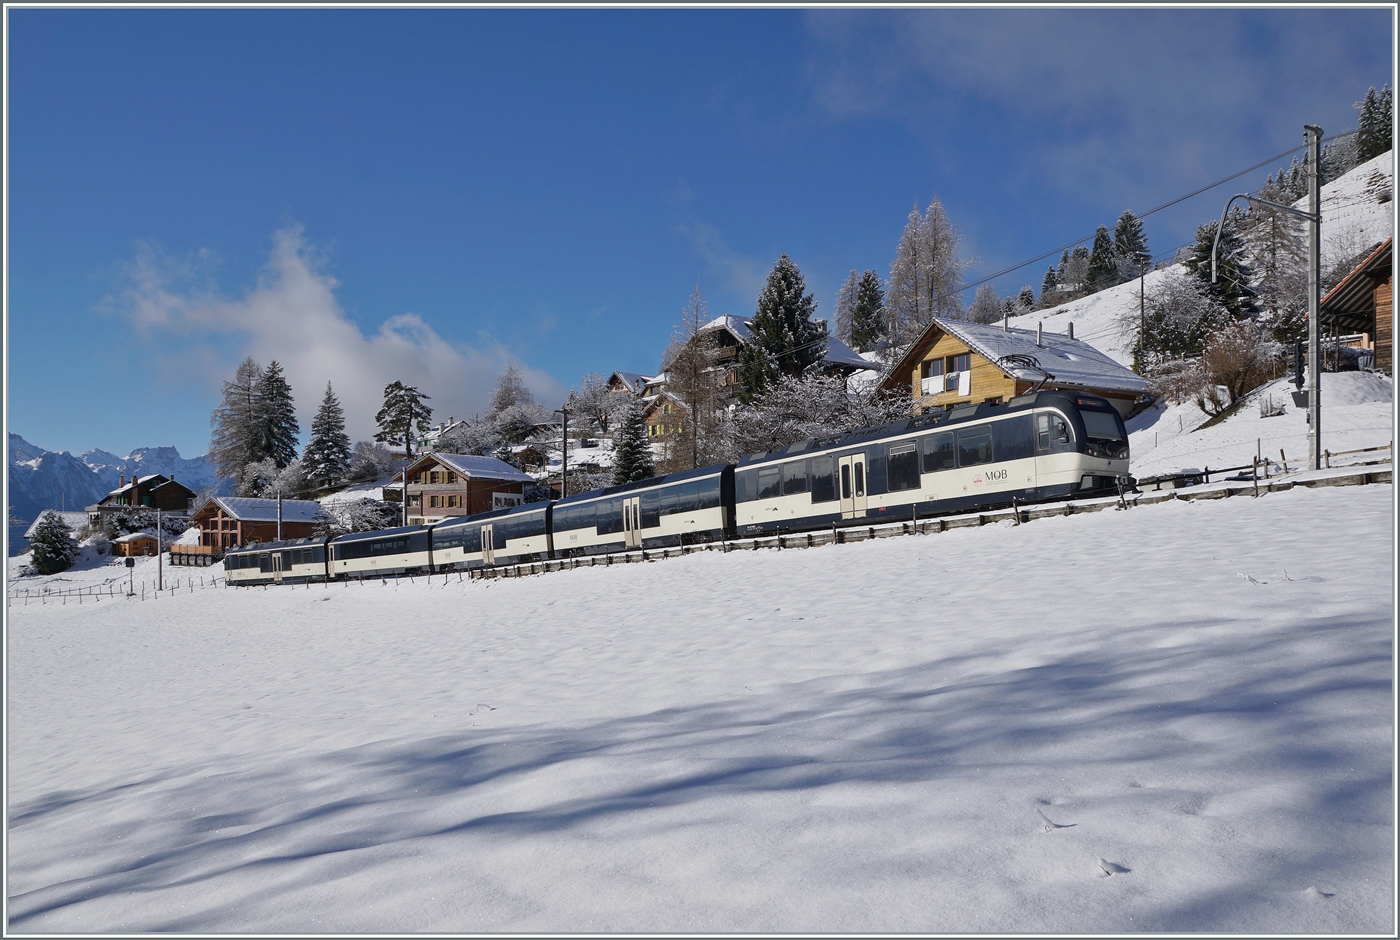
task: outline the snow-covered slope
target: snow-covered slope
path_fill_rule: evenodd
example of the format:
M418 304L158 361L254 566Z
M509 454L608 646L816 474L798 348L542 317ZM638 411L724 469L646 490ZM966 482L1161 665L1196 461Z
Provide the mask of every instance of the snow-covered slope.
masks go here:
M1322 263L1324 271L1340 260L1350 259L1391 234L1393 223L1393 199L1392 154L1388 152L1356 167L1322 189ZM1011 318L1017 326L1033 328L1037 321L1043 321L1045 330L1063 333L1073 321L1076 339L1084 340L1124 365L1131 366L1142 293L1150 296L1155 286L1170 271L1182 271L1182 266L1174 265L1147 273L1145 277L1057 306ZM1297 204L1306 210L1306 199Z
M1235 467L1250 464L1258 452L1277 464L1285 458L1290 471L1307 467L1308 428L1306 410L1295 407L1290 393L1295 389L1290 380L1280 378L1255 391L1231 416L1208 428L1200 428L1209 418L1192 402L1174 406L1160 403L1129 421L1132 473L1139 478L1189 469ZM1390 377L1369 372L1324 373L1322 392L1322 448L1335 452L1388 445L1393 435L1393 383ZM1261 416L1261 399L1283 407L1283 415ZM1342 459L1349 461L1363 459L1357 454Z
M1103 933L1196 931L1387 934L1393 927L1391 487L1369 485L1157 506L797 551L702 553L652 564L588 569L515 580L198 591L143 601L10 604L8 645L8 928L26 932L1002 932Z

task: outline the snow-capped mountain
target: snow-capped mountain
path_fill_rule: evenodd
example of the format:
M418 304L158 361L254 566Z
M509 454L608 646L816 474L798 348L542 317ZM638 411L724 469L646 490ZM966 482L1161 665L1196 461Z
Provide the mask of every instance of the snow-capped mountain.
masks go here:
M138 448L124 458L99 450L85 452L81 459L66 451L57 453L35 446L12 432L8 436L9 526L7 550L10 555L23 551L28 547L22 536L26 527L46 509L79 510L97 501L118 486L120 478L158 473L173 477L198 492L210 487L221 493L231 491L227 481L221 481L205 454L189 460L182 458L175 447Z

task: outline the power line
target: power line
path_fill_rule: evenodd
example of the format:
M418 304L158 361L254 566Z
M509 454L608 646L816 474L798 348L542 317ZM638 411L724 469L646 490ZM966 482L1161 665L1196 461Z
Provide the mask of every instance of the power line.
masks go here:
M1136 214L1137 218L1141 219L1187 200L1228 182L1278 161L1306 148L1308 144L1302 144L1269 158L1254 165L1141 213ZM962 287L959 293L979 286L990 281L1093 239L1094 235L1090 234L1010 267L1001 270ZM1325 139L1323 143L1329 142L1353 135L1358 131L1347 131Z

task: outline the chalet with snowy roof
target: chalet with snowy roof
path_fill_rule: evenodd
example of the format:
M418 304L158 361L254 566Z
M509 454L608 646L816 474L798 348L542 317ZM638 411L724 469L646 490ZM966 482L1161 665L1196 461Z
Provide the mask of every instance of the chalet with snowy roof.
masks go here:
M75 535L89 523L89 515L85 512L53 510L46 510L39 513L35 520L29 524L22 536L27 540L31 540L35 531L47 512L52 512L66 524L71 534Z
M404 485L405 473L395 475L399 497L406 488L409 524L433 523L448 517L470 515L524 503L524 487L535 480L530 475L495 457L438 453L423 454L406 468L407 485Z
M646 425L649 440L663 442L683 432L688 410L687 406L677 397L669 392L662 390L656 394L642 399L643 405L643 420Z
M421 452L429 452L435 449L439 440L446 434L465 425L466 421L459 421L454 417L450 417L444 422L440 422L415 439L415 446Z
M912 413L917 415L962 404L985 402L1001 402L1037 388L1088 391L1108 399L1125 418L1139 406L1146 389L1146 380L1087 343L1074 339L1072 324L1068 334L1063 334L966 321L934 319L879 384L881 389L894 391L905 387L912 392Z
M212 498L196 509L190 523L200 529L200 547L207 552L219 554L229 548L255 542L270 542L278 539L279 500L271 499L227 496ZM281 539L312 537L317 526L325 518L321 505L313 500L280 500Z
M139 478L133 477L129 483L124 475L120 477L119 487L111 491L97 503L87 507L88 524L94 528L102 525L104 516L140 509L161 510L170 514L182 515L190 512L197 495L193 490L162 474L150 474Z
M608 390L615 394L629 394L635 396L641 395L643 388L653 377L631 372L614 371L610 376L607 383Z
M1326 332L1341 335L1341 342L1373 351L1375 369L1388 373L1392 372L1392 289L1393 267L1391 237L1377 247L1320 301L1321 321Z
M158 541L155 535L147 532L134 532L115 539L111 541L111 555L117 557L153 556L158 552Z

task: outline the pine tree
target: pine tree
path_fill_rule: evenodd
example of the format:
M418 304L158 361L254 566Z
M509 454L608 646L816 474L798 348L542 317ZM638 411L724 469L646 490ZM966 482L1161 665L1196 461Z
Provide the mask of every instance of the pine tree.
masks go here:
M494 419L507 409L514 406L535 404L535 400L515 364L509 364L499 378L492 395L491 405L487 413L488 419Z
M375 417L380 430L374 436L375 440L385 443L404 442L406 459L412 460L413 429L423 432L428 431L432 408L422 403L431 398L421 393L418 388L406 385L397 380L386 386L384 404Z
M653 457L648 439L643 407L640 399L632 399L618 418L614 442L614 486L650 478L655 474Z
M1150 262L1151 255L1141 221L1132 211L1126 211L1121 214L1113 231L1113 250L1117 258L1129 263L1135 273L1140 267Z
M1026 285L1021 288L1017 298L1017 303L1021 313L1029 311L1034 308L1036 299L1034 288L1030 285Z
M781 375L800 376L826 356L826 323L811 320L817 305L812 295L805 292L805 283L799 269L784 253L775 264L760 295L756 312L749 325L750 337L739 353L740 398L746 404L754 400Z
M261 420L264 452L273 460L279 469L287 466L297 457L299 429L291 389L283 374L283 367L273 359L258 381L258 395L261 400Z
M838 291L835 308L836 335L838 339L854 348L854 342L852 332L855 305L860 276L855 269L851 269Z
M863 273L857 287L851 334L851 344L854 349L864 352L873 349L885 335L885 293L879 276L875 270L867 269Z
M338 484L347 478L351 454L351 441L346 433L343 410L328 381L323 401L311 425L311 438L302 455L302 462L308 479L326 486Z
M1252 300L1254 293L1251 286L1253 271L1246 261L1244 244L1238 234L1239 218L1232 213L1227 219L1216 253L1216 280L1212 283L1212 248L1219 223L1213 220L1198 227L1196 241L1191 247L1184 263L1186 268L1197 278L1206 297L1223 308L1234 318L1243 317L1255 309Z
M1376 143L1379 153L1384 153L1390 151L1393 145L1393 121L1392 90L1390 85L1386 84L1383 89L1379 100Z
M78 547L66 523L55 511L49 510L43 513L30 540L33 567L39 574L46 575L57 573L70 567L77 555Z
M1058 280L1055 266L1047 266L1047 270L1043 278L1040 293L1040 303L1041 307L1053 306L1056 302ZM1067 262L1067 257L1063 260Z
M1354 104L1353 108L1358 110L1357 131L1355 135L1357 158L1359 162L1365 162L1386 151L1379 149L1380 138L1379 117L1379 102L1376 90L1372 85L1368 90L1362 101Z
M1087 275L1088 289L1095 292L1115 285L1118 281L1118 272L1111 238L1106 226L1100 224L1096 230L1088 265Z
M211 436L209 456L220 476L234 480L235 491L240 495L253 495L254 488L246 479L245 468L269 456L266 445L261 388L262 368L249 356L237 369L233 380L224 382L221 402L211 415Z

